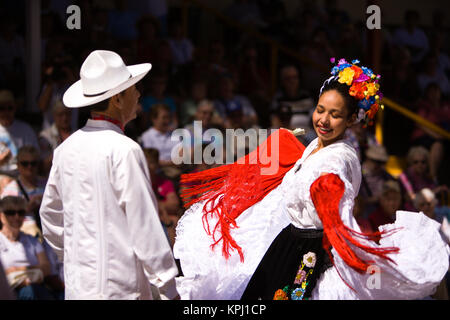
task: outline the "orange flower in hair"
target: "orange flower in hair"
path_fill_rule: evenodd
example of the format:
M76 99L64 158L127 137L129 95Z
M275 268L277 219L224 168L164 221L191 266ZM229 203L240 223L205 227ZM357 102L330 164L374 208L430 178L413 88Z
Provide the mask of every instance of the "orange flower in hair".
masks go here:
M367 90L366 85L364 82L354 82L350 88L349 90L349 94L352 96L353 96L359 100L361 100L365 98L364 92Z

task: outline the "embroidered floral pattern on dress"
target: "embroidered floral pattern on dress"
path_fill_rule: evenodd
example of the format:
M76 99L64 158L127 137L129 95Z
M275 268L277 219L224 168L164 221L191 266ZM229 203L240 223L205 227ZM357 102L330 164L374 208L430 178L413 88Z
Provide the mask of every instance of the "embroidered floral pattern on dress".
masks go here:
M301 288L297 288L295 289L294 289L291 295L291 300L303 300L304 295L305 293L305 289Z
M273 300L288 300L288 298L287 294L284 290L280 289L276 291L274 296Z
M276 291L273 300L289 300L289 296L291 300L304 300L306 289L309 283L307 280L308 276L312 275L317 260L315 252L309 252L304 254L292 286L288 285L283 288Z
M316 262L316 257L315 253L311 252L309 252L303 256L303 262L307 267L312 268L315 266Z
M300 285L306 277L306 273L305 271L300 269L298 272L294 281L294 284L296 284Z

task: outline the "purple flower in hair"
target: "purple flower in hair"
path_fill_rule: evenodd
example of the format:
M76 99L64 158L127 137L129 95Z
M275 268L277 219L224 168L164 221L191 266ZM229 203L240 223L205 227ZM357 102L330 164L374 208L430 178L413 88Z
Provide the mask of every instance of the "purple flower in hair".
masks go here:
M379 91L375 94L378 95L380 100L383 99L383 95L381 91Z
M363 82L371 79L370 78L370 77L363 73L361 73L361 74L358 78L353 81L358 82Z
M330 62L334 64L336 60L335 57L332 57L330 60Z
M347 64L347 61L346 60L342 58L342 59L339 60L338 65Z

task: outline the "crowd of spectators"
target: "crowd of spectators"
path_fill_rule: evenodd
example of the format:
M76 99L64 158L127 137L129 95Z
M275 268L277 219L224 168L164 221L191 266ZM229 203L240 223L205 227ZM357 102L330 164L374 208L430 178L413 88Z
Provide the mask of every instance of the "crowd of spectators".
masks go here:
M106 1L102 0L56 1L42 0L41 25L42 83L39 96L35 98L35 111L25 109L25 43L24 0L2 4L5 14L0 19L0 193L7 201L0 206L2 222L9 240L34 249L34 260L19 265L35 269L42 265L43 252L48 252L46 265L36 277L15 287L20 298L30 298L25 286L45 283L49 289L48 275L61 275L61 267L53 257L40 233L38 209L55 148L85 123L89 115L82 109L68 109L62 103L62 94L77 78L81 63L93 49L113 50L120 54L127 65L150 62L153 69L139 85L141 110L137 118L125 128L125 134L139 142L145 153L154 190L158 200L161 220L169 241L173 246L176 223L183 213L179 180L182 173L200 171L218 164L196 163L191 165L174 163L172 153L175 142L170 139L174 129L184 128L193 134L196 120L202 123L202 144L221 142L208 137L208 129L216 129L223 133L228 129L250 129L305 128L306 134L298 138L306 145L316 137L312 128L311 117L322 82L328 77L327 72L280 54L278 58L277 89L271 91L270 47L239 30L223 25L220 33L207 39L200 36L202 25L196 20L201 14L191 7L188 33L182 29L180 8L170 6L163 0ZM355 215L363 231L376 231L379 225L393 222L395 210L421 211L444 225L450 219L449 168L449 141L433 131L413 122L386 107L384 125L384 146L377 143L373 128L363 128L359 123L346 132L346 138L356 149L362 165L363 179L355 207ZM448 131L450 127L450 85L449 30L443 12L436 8L431 25L420 24L420 12L406 9L403 22L382 29L382 89L385 95L426 119ZM299 1L297 10L289 16L282 0L235 0L222 13L248 27L252 27L329 70L331 57L357 58L367 65L370 54L370 45L364 22L352 20L345 10L340 9L338 1ZM76 3L82 11L82 29L76 30L65 29L65 7ZM391 155L406 159L402 174L393 175L388 172L387 165ZM60 283L51 293L52 297L60 298ZM243 153L251 151L257 145L245 145ZM23 237L18 228L38 241ZM25 204L13 197L25 197ZM37 296L48 294L39 289ZM20 270L11 263L12 271Z

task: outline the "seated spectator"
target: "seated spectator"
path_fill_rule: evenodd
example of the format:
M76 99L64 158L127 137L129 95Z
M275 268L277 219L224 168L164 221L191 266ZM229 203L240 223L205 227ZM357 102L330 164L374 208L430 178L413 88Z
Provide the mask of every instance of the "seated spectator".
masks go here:
M44 64L44 76L42 88L38 100L38 106L43 116L42 128L45 129L51 126L54 122L52 108L57 101L62 101L63 94L74 81L76 81L74 73L67 64L68 64L67 58L55 57L54 59ZM78 120L79 118L78 109L74 109L73 112L71 125L73 130L78 129ZM48 46L52 44L50 41Z
M429 151L425 148L421 146L410 147L407 157L408 168L401 174L399 178L405 191L406 199L405 208L412 211L414 208L413 202L416 196L416 193L425 188L429 188L436 194L437 194L448 189L445 185L440 186L432 179L429 167Z
M229 103L226 109L225 129L234 129L230 131L231 135L232 135L230 139L227 132L225 147L226 155L225 153L226 163L231 163L246 155L256 149L260 143L268 137L260 136L259 127L257 126L250 126L245 122L244 109L240 104Z
M425 33L419 26L420 20L420 16L418 12L413 10L406 10L404 17L404 21L405 25L399 28L394 32L393 39L395 43L399 46L405 47L410 51L412 58L412 62L415 64L421 61L429 50L429 42L427 37Z
M17 158L18 149L26 145L31 145L39 149L38 140L34 131L30 125L20 120L15 119L16 105L13 94L7 90L0 90L0 142L11 152L11 156L7 162L0 166L0 170L4 173L8 173L13 175L17 173ZM1 154L5 151L0 151Z
M194 46L191 40L183 35L183 31L182 26L180 22L172 22L169 27L170 31L170 36L168 40L170 47L172 52L173 62L175 66L183 65L190 62L193 58Z
M200 121L203 131L205 131L213 126L213 118L215 109L214 108L214 104L209 100L204 99L204 100L199 101L198 106L197 106L191 123L188 124L184 127L187 129L192 133L194 132L194 126L193 122L196 121Z
M235 94L235 83L231 76L227 75L222 75L218 81L218 93L217 97L214 101L215 108L221 118L223 119L227 118L228 110L233 109L240 109L242 112L242 128L256 126L258 122L258 117L253 106L247 97L241 95Z
M422 72L417 75L417 81L422 93L423 94L430 83L436 83L440 88L442 93L444 97L449 97L450 93L450 83L449 79L442 71L439 67L438 62L438 57L433 53L429 53L425 58L422 67Z
M39 142L41 153L41 157L43 161L43 172L49 173L51 167L53 156L53 152L56 148L60 144L72 134L71 119L72 109L65 107L63 103L59 100L54 103L52 110L54 122L50 127L41 131L39 135Z
M355 198L355 202L353 210L353 215L355 218L360 228L363 233L369 233L374 232L370 223L368 219L364 217L365 209L365 199L360 195L359 195Z
M173 246L175 239L175 228L180 217L181 206L180 205L180 200L177 194L173 183L168 179L163 176L159 166L159 150L152 148L147 148L143 150L147 161L153 190L158 201L158 210L161 222L167 233L170 244Z
M225 53L224 42L220 39L215 39L209 43L208 48L207 67L208 79L210 82L217 81L217 77L219 77L225 74L235 74L236 68L232 63L227 60ZM213 88L212 92L216 92L215 87L216 83L211 83Z
M426 88L424 96L418 103L417 114L427 120L446 130L450 130L450 104L442 99L440 87L435 83L430 83ZM427 128L427 127L416 124L415 128L411 136L411 143L414 145L420 145L431 151L430 152L430 171L433 179L438 180L438 171L442 162L445 153L444 146L444 137Z
M385 166L388 160L388 155L385 148L380 145L373 145L366 150L366 158L362 165L362 177L361 194L365 199L366 203L366 207L369 213L374 210L375 206L379 203L385 181L396 180L386 170Z
M293 114L291 121L291 128L304 128L307 134L314 130L312 126L311 119L315 106L315 102L308 92L301 89L298 70L294 65L288 65L281 68L280 75L281 86L274 96L272 101L271 108L272 110L276 110L280 106L289 105ZM311 141L306 141L307 145Z
M242 51L243 51L238 63L239 77L239 92L251 98L251 97L260 96L265 100L269 99L268 94L270 87L270 79L268 71L265 64L262 64L259 60L258 49L256 43L249 41L243 45Z
M362 122L357 122L349 129L351 130L346 130L344 139L349 142L355 149L357 153L359 159L362 164L366 159L366 152L370 147L378 144L375 135L366 128L364 128Z
M167 95L168 76L163 72L159 70L155 70L151 77L149 77L148 82L149 86L141 99L142 110L146 115L150 114L152 108L157 104L164 104L168 106L169 110L172 115L172 124L171 122L172 129L178 127L178 120L176 116L177 109L175 101L171 96Z
M200 102L207 98L208 94L208 89L206 81L199 79L201 80L195 80L191 82L190 87L190 94L189 98L185 100L182 104L180 109L178 113L179 115L179 121L181 125L187 125L192 122L194 118L198 108Z
M443 217L436 215L435 209L438 202L433 191L428 188L424 188L418 192L417 192L413 202L414 206L417 211L422 212L428 217L442 223L442 219Z
M396 211L402 209L402 195L400 187L398 182L391 180L384 182L382 189L380 197L378 199L377 207L373 212L369 214L368 219L370 223L372 230L377 231L379 226L386 224L390 224L395 222L396 216L395 218Z
M18 164L18 177L7 185L4 189L1 195L2 198L6 196L23 196L27 201L26 216L24 217L24 221L22 231L33 236L38 236L42 237L39 217L39 210L46 183L45 179L39 176L39 153L37 149L32 146L25 146L20 148L17 156Z
M288 105L281 105L277 107L277 109L272 112L271 117L271 128L274 129L285 128L291 130L296 129L291 126L291 120L293 115L292 110L292 108Z
M54 299L51 293L44 284L44 278L50 274L50 263L43 247L37 239L20 231L26 211L26 201L21 197L8 196L0 200L0 220L2 224L0 234L0 259L4 267L10 285L14 290L18 300L52 300Z
M174 164L171 157L173 148L174 150L180 142L171 140L172 134L171 126L172 120L172 116L171 111L167 105L163 104L156 104L151 108L150 116L153 126L144 132L139 139L139 141L143 148L153 148L159 150L159 164L166 175L170 178L178 177L181 173L180 169Z

